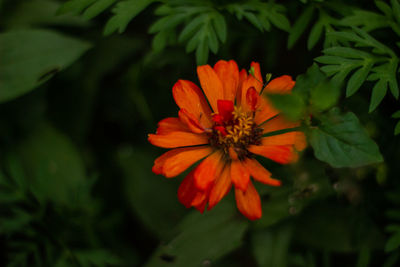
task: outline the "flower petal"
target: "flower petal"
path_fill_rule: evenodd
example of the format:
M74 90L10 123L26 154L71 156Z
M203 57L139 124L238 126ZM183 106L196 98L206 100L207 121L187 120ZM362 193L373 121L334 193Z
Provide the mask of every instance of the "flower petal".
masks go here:
M250 181L246 191L243 191L237 188L235 190L235 194L237 206L240 212L249 219L252 220L260 219L262 215L261 202L259 195L254 186Z
M260 102L260 100L259 102L260 97L258 93L255 89L254 87L250 87L247 91L246 96L246 100L247 104L249 107L251 111L255 111L258 106Z
M178 198L181 203L187 208L189 208L193 206L201 212L203 212L205 207L205 205L207 202L207 192L205 191L199 190L195 184L194 178L193 173L194 175L194 170L188 174L182 182L178 190Z
M204 132L204 128L202 127L197 119L185 109L181 109L178 114L181 121L194 133L202 133Z
M275 109L268 99L263 96L264 97L260 97L259 101L259 105L256 111L254 120L256 124L260 125L261 124L267 120L275 116L279 113L279 111Z
M191 147L179 148L171 150L165 153L156 159L153 166L152 171L157 174L161 174L168 178L176 176L180 174L192 165L201 159L212 153L212 149L208 146L203 146L199 147Z
M261 140L261 144L265 146L270 145L293 145L295 144L297 140L299 135L302 132L296 131L291 131L293 132L289 132L281 134L264 137Z
M286 119L281 115L279 115L266 122L261 126L263 129L263 134L281 130L293 128L298 127L300 126L300 122L293 122Z
M209 202L207 210L211 210L229 191L232 185L230 177L230 169L227 165L221 173L221 174L216 180L210 192L209 198Z
M306 137L304 133L302 132L297 132L295 143L294 145L296 150L299 151L301 151L305 149L307 145Z
M214 66L214 70L218 76L223 85L224 91L224 99L234 101L235 99L239 83L239 70L237 65L235 61L231 60L229 61L219 60Z
M204 92L207 97L210 104L214 112L217 112L217 100L222 99L224 99L224 91L222 83L220 79L216 73L213 68L212 68L208 65L202 65L204 66L199 66L197 67L197 71L201 86Z
M248 171L243 166L240 160L233 160L230 166L230 172L232 183L234 184L235 188L237 188L245 192L247 188L250 180L250 175Z
M257 160L249 158L247 158L243 163L245 167L250 173L251 176L256 180L262 183L267 184L273 186L280 186L282 181L271 178L271 173L262 166Z
M241 89L241 106L242 106L244 110L249 110L246 99L246 95L249 88L254 87L257 92L260 93L263 86L263 80L261 74L260 67L259 63L253 62L252 61L251 66L254 70L254 73L252 74L247 75L247 78L243 81Z
M217 101L218 111L219 115L223 117L222 118L223 122L226 122L232 119L233 115L232 113L234 110L234 105L233 101L229 100L219 100Z
M253 153L259 155L263 156L274 161L282 164L286 164L296 162L298 158L298 154L294 151L294 149L292 145L285 145L287 146L282 145L280 146L276 145L260 146L253 145L248 147L248 150Z
M157 134L160 135L168 134L169 133L179 131L189 131L188 127L183 123L182 122L179 118L170 117L162 120L158 123L158 127L156 131Z
M210 155L199 164L196 168L194 173L194 177L196 185L200 190L206 190L215 180L220 174L221 171L223 167L223 162L221 162L221 157L222 155L220 151L216 151Z
M161 135L157 134L148 134L148 141L152 144L159 147L166 148L173 148L189 146L202 145L208 143L208 138L206 134L199 134L188 132L177 131L173 132L169 132L168 134Z
M242 69L239 74L239 82L238 89L236 95L236 103L237 105L241 105L242 93L243 84L246 79L247 81L247 71L244 69Z
M178 80L173 87L172 91L176 104L182 109L186 109L189 113L194 115L198 120L202 126L208 128L212 126L211 117L211 111L209 106L201 90L198 86L191 82L186 80Z
M283 75L272 80L268 83L264 91L267 93L274 94L285 94L290 93L295 84L295 81L293 81L291 76L287 75Z

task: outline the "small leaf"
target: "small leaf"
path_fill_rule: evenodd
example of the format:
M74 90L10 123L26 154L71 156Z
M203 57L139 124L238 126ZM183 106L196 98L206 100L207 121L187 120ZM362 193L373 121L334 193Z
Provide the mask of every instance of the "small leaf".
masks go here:
M396 125L395 127L394 134L396 135L400 134L400 120Z
M399 248L400 246L400 232L397 232L397 233L391 236L386 243L385 248L385 252L391 252Z
M370 112L374 111L381 102L385 96L388 88L386 82L383 80L379 80L375 85L372 90L371 100L369 108L369 112Z
M288 45L288 49L291 49L303 33L309 24L312 18L315 8L311 5L312 6L308 6L300 16L298 20L296 21L289 32Z
M70 0L65 3L57 10L57 14L59 15L68 13L79 14L86 8L98 0Z
M109 35L116 31L117 29L119 33L124 32L129 22L146 8L152 3L156 0L127 0L125 1L119 2L113 10L114 16L109 19L105 27L104 31L104 35Z
M349 97L356 93L366 79L373 65L372 61L367 60L365 64L355 72L354 73L350 78L347 84L346 91L346 97Z
M321 37L323 30L324 26L321 20L319 20L312 28L307 42L307 46L308 50L311 50L316 44Z
M223 44L226 40L227 36L227 27L226 22L224 16L219 13L216 13L214 19L213 18L214 27L218 36L218 37Z
M185 41L191 37L201 26L205 24L207 18L209 17L207 13L206 14L202 14L196 17L189 22L183 29L180 34L178 38L179 42Z
M117 1L115 0L99 0L94 3L94 4L87 8L83 14L83 17L88 20L89 20L95 17L104 11Z
M196 52L196 59L197 65L203 65L207 63L209 50L208 49L208 44L205 40L201 40L203 41L200 41L197 47Z
M374 141L370 139L367 133L362 127L356 116L351 112L341 115L337 109L333 109L328 114L320 117L321 123L318 127L311 129L309 139L315 153L316 158L327 163L336 168L347 167L357 167L369 164L381 162L384 161L378 147Z
M400 110L396 111L396 112L392 114L392 118L400 118Z
M272 23L273 24L278 28L283 30L289 32L290 28L290 24L288 18L287 20L286 16L280 13L276 12L271 12L269 18Z
M218 44L218 40L216 34L214 30L211 26L209 26L207 39L208 39L208 45L211 51L215 54L217 53L219 47Z
M377 0L375 0L376 7L377 6L387 17L391 17L392 15L392 10L390 6L383 1Z

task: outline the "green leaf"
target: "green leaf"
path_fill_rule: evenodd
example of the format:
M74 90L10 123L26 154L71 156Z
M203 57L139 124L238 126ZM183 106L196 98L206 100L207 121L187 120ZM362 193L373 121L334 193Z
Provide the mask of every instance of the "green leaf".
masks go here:
M12 31L0 34L0 83L2 88L0 91L0 103L11 100L24 94L34 89L49 79L56 73L64 69L74 62L85 52L90 48L90 45L86 42L75 39L52 31L44 30L21 30L19 31Z
M273 24L278 28L283 30L289 32L290 28L290 23L286 16L276 11L278 10L274 9L273 9L269 15L269 19L271 22Z
M316 44L321 37L323 31L324 25L321 19L319 21L315 23L313 27L311 29L309 37L307 42L307 46L308 50L311 50Z
M148 32L151 33L155 33L163 30L170 29L174 28L175 27L186 19L187 15L185 14L171 14L171 15L163 17L158 20L150 27Z
M197 47L196 52L196 59L197 65L203 65L207 63L208 58L209 48L208 44L205 40L201 40L203 41L200 41Z
M62 205L73 208L88 202L90 181L86 176L83 162L77 149L73 143L64 135L47 124L39 125L18 147L18 150L22 160L23 166L30 180L30 189L39 201L50 201Z
M378 147L374 141L370 139L367 133L362 127L356 116L350 112L343 115L339 113L338 109L333 109L326 115L320 116L321 124L317 127L311 129L309 135L310 144L314 148L315 156L320 160L328 163L332 166L337 168L346 167L357 167L369 164L381 162L384 161Z
M80 13L86 8L97 1L98 0L72 0L68 1L64 4L58 9L57 14L62 14L69 13L78 14Z
M248 227L248 221L237 216L237 210L233 203L224 202L226 203L220 203L211 211L201 214L197 211L189 215L181 222L176 230L177 234L168 244L160 246L150 259L144 266L148 267L157 266L172 266L176 267L199 266L212 263L236 249L242 244L243 237Z
M371 101L370 100L369 112L371 112L375 110L376 108L381 102L385 96L388 88L386 82L383 80L379 80L375 85L372 90Z
M396 112L392 114L392 118L400 118L400 110L396 111Z
M396 125L395 127L394 134L396 135L400 134L400 120Z
M400 246L400 232L397 232L397 233L391 236L390 237L387 242L385 246L385 252L391 252L399 248Z
M113 10L114 15L108 21L105 27L104 31L104 35L109 35L118 30L119 34L120 33L124 32L129 22L146 8L156 0L129 0L125 1L119 2Z
M318 111L322 111L326 110L330 108L336 104L340 96L340 88L332 83L325 80L319 83L315 86L311 88L310 93L310 100L311 106L317 110Z
M178 41L181 42L185 41L195 34L202 25L204 25L204 24L206 20L209 16L206 12L205 14L201 14L190 21L183 29L180 34L178 38Z
M377 6L387 17L391 17L392 15L392 10L390 6L383 1L377 0L375 0L376 7Z
M124 178L124 192L128 202L134 213L144 226L148 229L161 240L169 237L171 231L186 211L185 207L179 203L176 192L179 186L180 178L170 179L154 174L151 170L154 161L157 156L137 147L134 150L128 146L119 151L118 156L118 160L123 172Z
M391 0L391 4L393 9L393 13L395 18L398 24L399 22L400 24L400 4L398 0Z
M353 15L344 17L340 22L342 25L351 26L362 27L363 30L368 32L372 31L376 29L387 27L389 26L389 21L387 17L380 14L378 14L374 12L362 10L354 10Z
M290 120L297 120L303 117L305 110L305 104L302 98L299 94L295 93L291 93L293 94L287 94L283 95L279 94L267 94L269 95L264 94L263 96L269 99L273 104L275 108L282 112L284 116Z
M219 13L216 13L214 19L213 18L214 27L219 39L223 44L226 40L227 36L227 27L226 22L224 16Z
M354 73L350 78L347 84L346 91L346 97L350 97L351 96L358 91L358 90L367 78L368 75L373 65L373 62L369 60L366 60L361 68L360 68L356 71Z
M108 8L116 2L118 0L99 0L94 3L94 4L87 8L83 14L83 17L88 20L89 20L97 16Z
M288 45L288 49L291 49L303 33L308 26L311 20L315 10L314 6L310 5L304 11L299 17L297 21L294 23L290 31L289 30Z

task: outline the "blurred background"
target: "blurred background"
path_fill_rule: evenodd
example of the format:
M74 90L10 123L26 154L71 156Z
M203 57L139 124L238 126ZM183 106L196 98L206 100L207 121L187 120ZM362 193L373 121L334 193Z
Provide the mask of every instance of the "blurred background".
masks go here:
M385 161L357 168L335 168L316 159L311 148L306 149L297 164L284 166L265 160L261 162L284 184L278 188L255 184L262 197L263 218L251 223L238 212L232 192L211 211L201 214L193 209L187 209L177 200L177 188L185 175L170 179L152 174L151 169L154 159L166 150L149 145L146 134L155 132L158 120L177 115L178 109L172 97L172 86L179 78L199 83L196 74L196 64L213 64L220 59L234 59L241 68L248 69L252 61L260 62L262 74L271 73L275 77L285 74L295 77L306 72L325 47L323 33L352 10L345 2L321 1L253 1L254 5L246 6L248 1L136 1L113 1L1 0L0 8L0 266L7 266L305 266L398 266L400 238L399 138L392 134L396 121L389 116L398 109L398 102L392 97L385 98L377 110L368 114L371 84L367 81L356 94L349 98L341 96L338 103L342 110L355 112L368 133L377 143ZM182 37L182 30L203 11L186 11L199 5L201 10L217 10L216 23L203 31L209 34L208 45L194 38L195 33L204 29L193 26L192 33ZM373 32L387 45L396 49L394 35L384 29ZM329 18L319 36L309 42L310 29L322 19ZM374 2L354 1L351 8L378 12ZM190 15L179 18L170 17L160 23L161 18L186 12Z

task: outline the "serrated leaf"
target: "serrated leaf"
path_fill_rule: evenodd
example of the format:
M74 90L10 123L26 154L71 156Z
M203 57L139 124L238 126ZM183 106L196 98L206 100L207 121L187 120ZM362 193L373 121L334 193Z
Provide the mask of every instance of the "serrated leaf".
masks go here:
M129 22L146 8L152 3L157 0L128 0L126 1L119 2L113 10L114 15L109 19L105 27L104 31L104 35L109 35L118 30L119 34L120 33L124 32Z
M396 135L400 134L400 120L396 125L394 130L394 134Z
M387 17L391 17L392 15L392 10L390 6L383 1L377 0L375 0L375 4Z
M349 48L351 47L346 47L336 46L338 47L333 47L325 49L323 51L324 54L335 56L339 56L345 58L356 58L354 59L360 58L364 59L365 58L372 58L372 55L366 52L357 49Z
M263 26L261 22L257 16L250 12L244 12L243 15L246 19L262 32L264 31Z
M396 111L396 112L392 114L392 118L400 118L400 110Z
M198 16L197 16L193 19L184 27L179 36L178 39L179 42L185 41L188 39L203 25L208 17L209 17L207 13L206 14L202 14Z
M201 36L204 34L202 30L199 30L189 41L186 46L186 53L189 53L195 50L201 40Z
M219 47L218 44L218 40L216 34L214 30L211 26L209 26L207 31L208 35L207 37L208 41L208 45L211 51L215 54L217 53Z
M398 0L391 0L392 10L393 8L393 14L397 22L400 23L400 4Z
M376 29L385 27L389 26L389 22L388 18L380 14L378 14L374 12L362 10L355 10L354 12L353 10L353 15L344 17L340 22L343 25L362 27L362 29L368 32Z
M163 50L167 44L167 41L169 37L169 32L167 31L162 31L158 33L157 33L154 37L152 41L152 47L155 52L159 52Z
M155 33L163 30L170 29L175 27L186 19L187 15L185 14L171 14L173 15L166 16L159 19L149 28L148 32L151 33Z
M219 39L223 44L226 40L227 36L227 27L226 22L224 16L219 13L216 13L214 19L213 18L214 27Z
M332 166L337 168L346 167L357 167L369 164L381 162L383 159L376 144L368 135L361 125L358 119L352 112L341 115L337 109L333 109L328 114L320 117L321 123L318 127L311 129L309 139L311 145L314 149L315 156L320 160L328 163Z
M197 65L203 65L207 63L208 58L209 48L208 44L205 40L201 40L198 45L196 49L196 59Z
M57 14L64 14L68 13L79 14L86 8L98 0L71 0L69 1L68 1L64 4L57 10Z
M385 252L391 252L395 250L400 247L400 232L397 233L391 236L390 237L386 243L385 248Z
M290 31L289 30L288 45L288 49L291 49L303 33L308 26L312 18L315 8L312 6L308 6L300 16L298 20L294 23Z
M349 97L356 93L366 79L373 65L372 61L367 60L363 66L356 71L354 73L350 78L347 84L346 91L346 97Z
M308 50L311 50L316 44L321 37L323 30L324 26L321 20L316 23L315 23L310 32L310 34L307 42L307 46Z
M0 95L0 103L16 98L34 89L71 64L90 48L90 44L86 42L63 35L52 31L44 30L20 30L7 32L0 34L0 82L1 86Z
M283 30L289 32L290 28L290 23L288 19L282 14L275 11L276 12L271 12L269 16L269 19L271 22L273 24L278 28Z
M99 0L87 8L83 14L83 17L88 20L89 20L95 17L104 11L117 1L118 0Z

